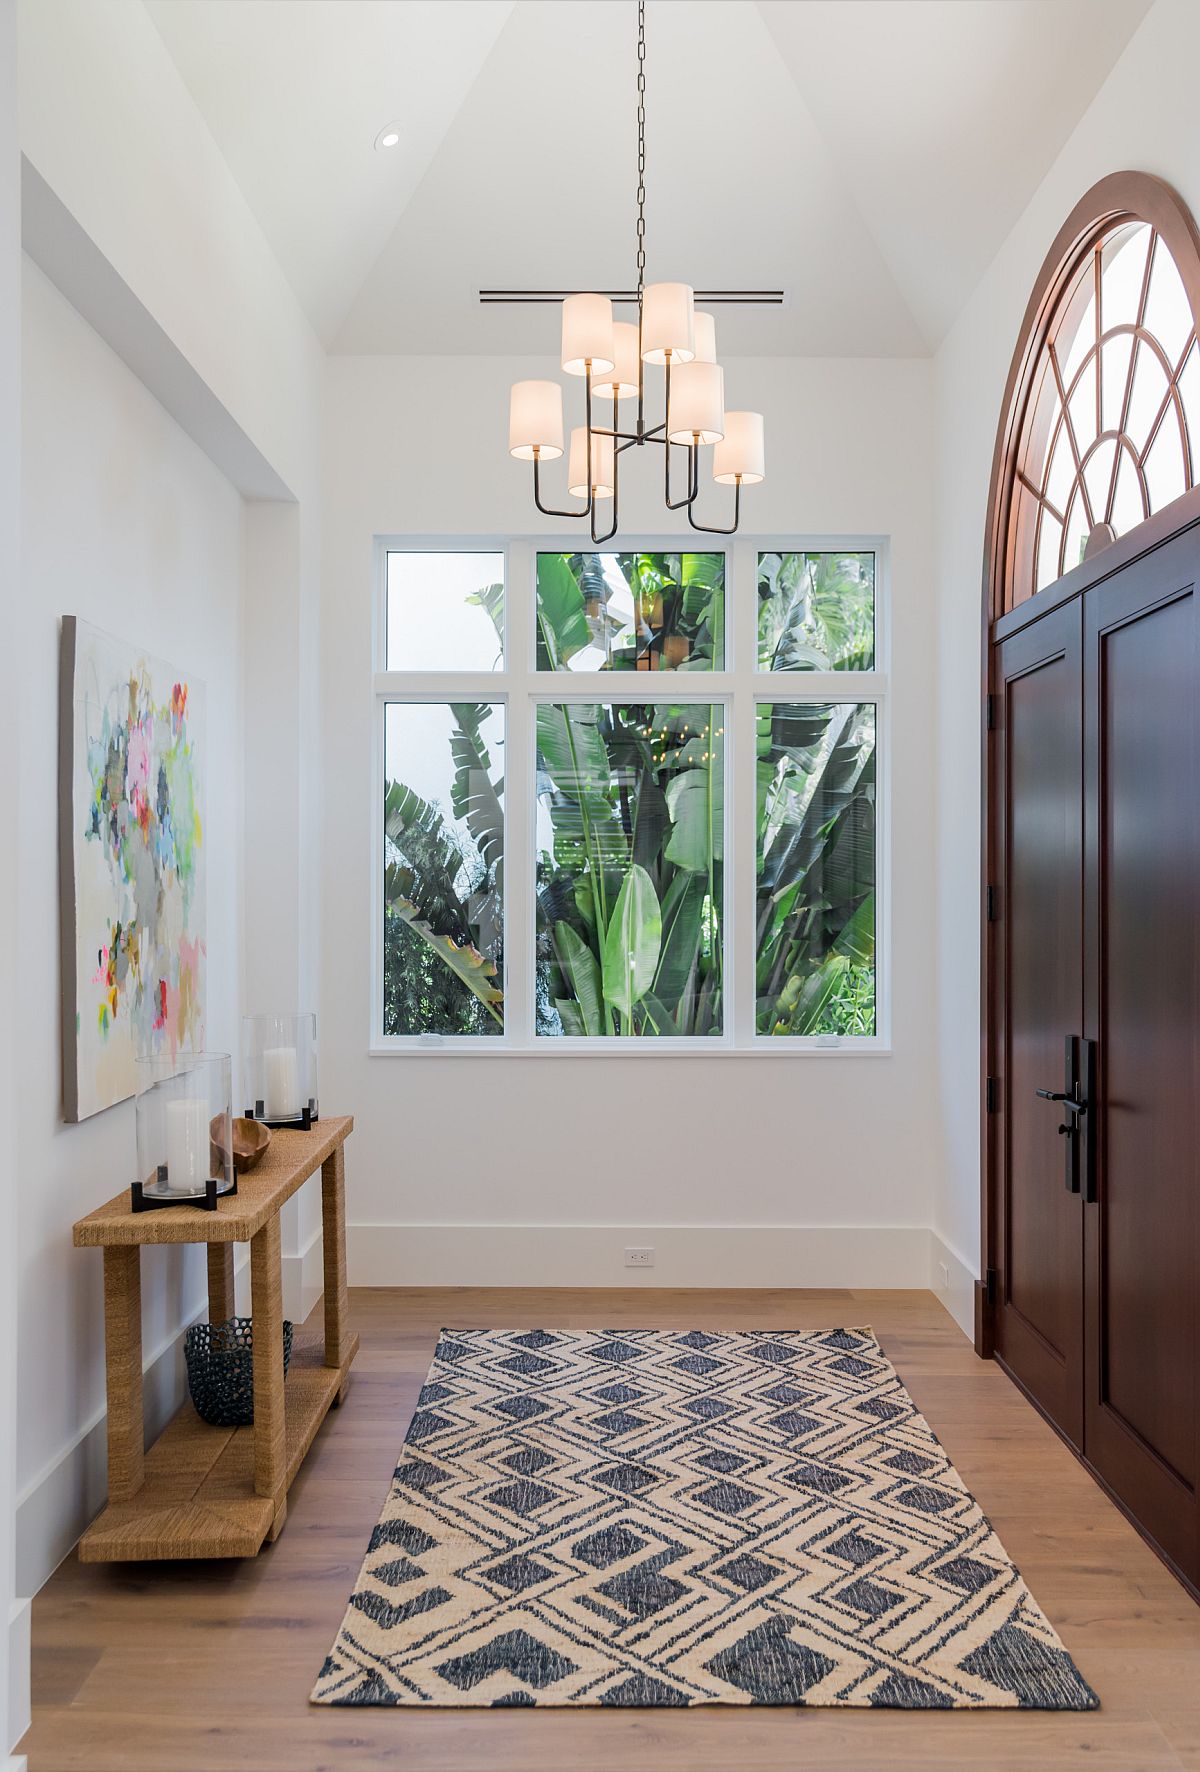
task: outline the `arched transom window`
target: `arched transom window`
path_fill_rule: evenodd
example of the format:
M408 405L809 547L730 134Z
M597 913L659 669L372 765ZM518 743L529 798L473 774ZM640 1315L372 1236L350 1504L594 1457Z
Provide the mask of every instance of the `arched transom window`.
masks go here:
M999 609L1017 605L1190 489L1200 476L1200 346L1197 342L1196 301L1200 272L1193 228L1178 199L1154 180L1119 174L1144 198L1143 213L1117 213L1094 222L1050 275L1043 273L1041 313L1027 330L1020 383L1010 387L1013 442L1009 463L1003 583L995 586ZM1164 192L1183 216L1162 205Z

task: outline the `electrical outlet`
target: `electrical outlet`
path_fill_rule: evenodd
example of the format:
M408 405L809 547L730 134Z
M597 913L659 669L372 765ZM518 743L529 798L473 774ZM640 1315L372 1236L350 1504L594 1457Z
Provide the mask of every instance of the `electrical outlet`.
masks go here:
M624 1262L626 1267L635 1268L649 1268L654 1266L655 1252L653 1247L626 1247L624 1253Z
M939 1261L938 1266L940 1277L941 1288L948 1291L950 1284L950 1273L947 1263Z

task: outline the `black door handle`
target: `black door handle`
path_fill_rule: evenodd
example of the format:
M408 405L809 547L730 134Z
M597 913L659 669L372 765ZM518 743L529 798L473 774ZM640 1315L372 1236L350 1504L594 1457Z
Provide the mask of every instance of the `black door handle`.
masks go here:
M1076 1099L1075 1094L1039 1089L1035 1092L1039 1098L1062 1103L1067 1111L1079 1115L1086 1113L1087 1109L1087 1102Z
M1064 1090L1036 1089L1037 1098L1060 1104L1067 1110L1068 1120L1057 1128L1058 1133L1066 1137L1064 1173L1067 1192L1080 1193L1079 1139L1075 1135L1081 1128L1081 1118L1086 1112L1086 1098L1082 1096L1079 1088L1077 1062L1077 1043L1075 1037L1067 1036L1065 1040L1065 1066L1066 1086Z
M1097 1198L1095 1132L1087 1116L1096 1088L1096 1042L1068 1035L1065 1041L1066 1088L1060 1091L1039 1088L1035 1092L1038 1098L1058 1103L1067 1111L1068 1119L1056 1129L1069 1140L1065 1148L1065 1181L1068 1192L1083 1193L1085 1200L1093 1203Z

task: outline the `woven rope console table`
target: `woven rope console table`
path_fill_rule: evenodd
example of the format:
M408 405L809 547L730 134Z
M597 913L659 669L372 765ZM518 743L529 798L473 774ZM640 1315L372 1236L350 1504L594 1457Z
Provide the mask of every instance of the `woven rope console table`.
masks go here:
M310 1132L276 1131L259 1167L238 1179L238 1194L220 1199L215 1212L187 1205L150 1213L133 1213L128 1189L74 1225L76 1246L103 1247L109 1501L79 1542L83 1562L251 1556L279 1534L286 1516L288 1489L331 1404L341 1401L360 1338L349 1328L345 1246L344 1146L353 1118L321 1119ZM206 1425L187 1400L153 1446L144 1451L140 1263L142 1245L207 1243L210 1321L222 1321L234 1315L233 1244L250 1242L253 1343L254 1425L234 1430ZM297 1330L285 1389L282 1352L281 1207L320 1168L322 1180L324 1335Z

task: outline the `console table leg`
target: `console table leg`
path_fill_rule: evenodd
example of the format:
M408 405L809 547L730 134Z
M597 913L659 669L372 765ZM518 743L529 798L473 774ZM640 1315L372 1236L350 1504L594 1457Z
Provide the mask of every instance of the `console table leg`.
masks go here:
M344 1147L340 1145L322 1165L322 1197L325 1357L326 1367L339 1367L344 1363L350 1343L346 1258L345 1219L345 1170Z
M282 1329L283 1322L280 1218L276 1212L251 1239L251 1302L253 1326L253 1373L255 1493L274 1499L280 1509L286 1504L286 1442Z
M143 1388L141 1333L140 1247L123 1245L104 1247L104 1300L107 1406L108 1491L110 1501L131 1499L142 1488L144 1451Z
M207 1261L209 1312L210 1323L214 1324L230 1320L235 1315L234 1246L230 1243L209 1243L207 1247Z

